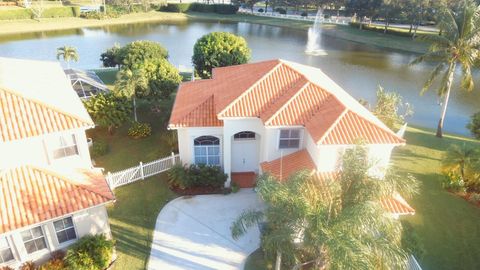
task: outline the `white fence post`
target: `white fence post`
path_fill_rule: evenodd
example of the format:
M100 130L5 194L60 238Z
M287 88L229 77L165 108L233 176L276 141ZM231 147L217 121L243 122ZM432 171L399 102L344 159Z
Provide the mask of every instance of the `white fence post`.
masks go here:
M141 162L139 163L140 169L141 179L144 180L145 179L144 174L143 167L143 163Z
M112 176L110 172L110 170L107 174L107 181L110 187L112 187L113 190L115 188L111 186L114 184L112 182Z

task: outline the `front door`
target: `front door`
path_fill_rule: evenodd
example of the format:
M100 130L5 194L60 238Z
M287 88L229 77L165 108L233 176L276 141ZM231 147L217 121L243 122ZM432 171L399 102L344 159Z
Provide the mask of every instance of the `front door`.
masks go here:
M235 135L232 142L232 172L258 172L259 160L258 158L260 149L259 148L258 139L252 131L253 135L245 135L241 136L236 134ZM246 133L245 131L241 133Z

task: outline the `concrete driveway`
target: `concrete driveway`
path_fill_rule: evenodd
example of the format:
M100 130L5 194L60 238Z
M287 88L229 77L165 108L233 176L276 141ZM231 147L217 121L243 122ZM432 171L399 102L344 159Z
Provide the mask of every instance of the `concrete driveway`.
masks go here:
M243 189L236 194L222 195L205 195L178 198L167 204L161 211L157 219L148 266L151 270L189 269L194 270L220 269L224 270L233 269L243 269L246 257L260 246L259 231L257 226L251 228L246 235L236 241L231 238L230 227L233 221L246 209L260 209L264 207L257 195L252 189Z

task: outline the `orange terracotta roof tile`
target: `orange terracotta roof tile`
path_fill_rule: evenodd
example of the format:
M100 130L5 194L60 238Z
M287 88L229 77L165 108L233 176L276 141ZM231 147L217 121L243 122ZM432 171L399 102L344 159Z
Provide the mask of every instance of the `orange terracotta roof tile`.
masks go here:
M22 166L16 168L8 169L0 172L0 234L34 224L65 215L114 200L114 196L100 170L78 170L68 176L54 172L44 168L39 168L31 166Z
M369 144L404 144L404 140L400 138L318 69L282 60L272 60L261 62L213 69L213 79L184 83L180 86L170 120L169 128L204 126L219 126L223 124L219 120L231 118L254 117L260 118L267 127L304 126L317 144L352 144L358 139L362 139ZM208 110L205 103L208 98Z
M263 172L267 172L279 179L283 180L287 178L294 173L303 170L308 170L310 171L315 170L316 167L307 150L304 149L285 156L282 158L277 159L270 162L262 162L260 165Z
M82 119L76 116L59 110L53 107L38 101L27 98L13 91L0 88L0 142L7 142L45 134L79 128L86 128L91 127L95 124L89 119Z
M286 156L281 159L277 159L270 162L265 162L261 163L262 173L269 173L281 181L285 180L290 176L299 171L304 170L309 170L315 178L320 184L320 186L324 185L328 181L336 181L340 175L340 171L324 172L316 171L315 165L312 160L307 150L301 150ZM415 210L398 194L396 194L392 197L383 199L381 203L385 210L392 214L399 215L411 215L415 214ZM325 196L329 196L327 193Z

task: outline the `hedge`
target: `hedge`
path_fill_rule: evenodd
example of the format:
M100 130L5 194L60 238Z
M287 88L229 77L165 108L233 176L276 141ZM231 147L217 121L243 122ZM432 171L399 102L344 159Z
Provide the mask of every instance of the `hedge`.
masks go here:
M397 30L389 28L388 28L386 32L388 34L405 37L412 37L413 35L413 30L412 33ZM367 24L363 24L362 29L365 30L381 33L385 33L384 27L375 26L371 26ZM351 27L358 28L360 27L360 23L358 22L350 22L349 24Z
M213 13L224 14L235 14L238 10L238 6L226 4L210 4L212 5L197 3L182 3L178 4L174 3L170 3L160 8L160 11L169 12L185 13L190 11L197 12Z
M65 7L57 7L47 8L42 14L42 18L47 18L68 17L78 17L80 14L80 9L78 6L74 7L67 6ZM0 10L0 20L16 20L33 19L33 14L30 9L15 9L13 10Z

